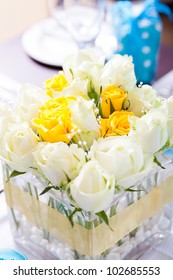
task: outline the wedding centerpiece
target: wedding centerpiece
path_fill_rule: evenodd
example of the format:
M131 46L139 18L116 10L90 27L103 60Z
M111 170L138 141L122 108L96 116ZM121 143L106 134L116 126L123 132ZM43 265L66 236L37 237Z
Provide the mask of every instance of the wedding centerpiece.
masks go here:
M34 252L37 257L44 258L77 259L123 259L132 256L138 246L148 238L158 234L162 235L170 229L171 221L164 214L164 207L173 197L172 175L173 170L172 161L164 152L173 145L173 97L166 99L159 97L154 89L150 85L137 84L132 57L116 55L106 63L103 57L99 57L90 50L83 50L78 53L70 56L65 59L62 70L55 76L44 82L44 90L28 84L23 86L13 107L1 106L0 147L0 154L2 161L6 199L11 214L15 240Z

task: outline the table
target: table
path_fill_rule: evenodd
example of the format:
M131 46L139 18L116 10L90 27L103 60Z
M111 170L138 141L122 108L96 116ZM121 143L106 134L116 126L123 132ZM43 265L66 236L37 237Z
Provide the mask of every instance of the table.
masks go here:
M29 83L33 84L37 86L42 86L43 82L50 77L58 72L59 68L58 67L56 68L48 66L42 65L41 64L36 62L26 55L22 47L20 37L18 37L13 39L5 44L0 46L0 72L14 80L20 83Z
M0 47L0 72L4 75L0 75L0 79L8 88L11 87L11 89L17 89L20 83L31 83L41 87L44 80L50 77L58 72L59 68L50 67L37 63L28 57L24 52L21 45L20 37L18 37L5 44ZM161 49L159 61L159 66L156 77L156 81L153 85L159 92L161 95L165 95L167 96L173 94L173 71L169 71L173 69L173 48L166 46L162 46ZM16 249L27 256L29 260L34 258L31 253L26 252L26 251L14 242L10 228L10 227L4 193L0 193L0 248L7 248ZM173 259L173 251L168 254L165 248L170 248L173 243L173 230L163 241L158 247L151 250L146 253L141 259ZM15 98L14 92L11 92L8 98ZM0 172L0 186L2 186L2 175ZM158 80L161 76L167 73L168 72L170 73ZM170 203L169 207L173 210L173 205ZM4 96L6 96L7 92L4 92Z
M0 72L14 80L20 83L31 83L38 86L42 86L43 82L50 77L57 73L61 68L43 65L35 61L26 55L22 47L20 36L15 38L8 42L0 46ZM164 75L173 69L173 47L166 45L161 45L159 58L158 63L158 67L156 75L155 80L156 81Z

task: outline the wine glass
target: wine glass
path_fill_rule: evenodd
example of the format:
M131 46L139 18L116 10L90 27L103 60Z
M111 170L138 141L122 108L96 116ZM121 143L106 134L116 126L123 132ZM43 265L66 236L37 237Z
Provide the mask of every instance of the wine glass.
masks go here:
M95 40L101 29L101 26L104 18L105 6L105 0L48 0L49 8L52 15L56 20L58 24L62 27L70 34L77 44L80 49L88 47L94 46Z

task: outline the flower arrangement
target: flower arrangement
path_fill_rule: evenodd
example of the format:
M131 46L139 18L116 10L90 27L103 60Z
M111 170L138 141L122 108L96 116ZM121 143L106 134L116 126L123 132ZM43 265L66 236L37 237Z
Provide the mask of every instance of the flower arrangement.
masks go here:
M104 210L110 204L117 186L129 187L145 176L155 167L155 154L172 145L172 98L165 100L157 96L155 91L150 85L142 85L136 86L136 80L131 57L116 55L104 65L104 59L96 56L88 51L82 51L75 55L67 58L64 63L63 70L56 76L45 82L46 96L44 91L35 87L27 85L22 88L13 112L8 108L2 116L0 155L15 171L24 172L34 169L47 179L51 184L64 190L69 189L73 198L80 207L88 211Z
M31 173L42 178L45 183L39 195L43 196L52 191L55 197L59 193L66 193L73 211L64 211L73 226L73 215L77 212L84 211L88 213L94 213L110 227L106 211L113 201L115 195L124 192L130 192L135 184L148 176L157 166L163 167L156 156L173 145L173 98L171 97L167 100L157 96L156 91L149 85L137 84L132 57L116 55L106 63L103 57L99 57L89 50L82 50L77 54L67 57L63 65L63 69L55 76L44 82L45 90L29 85L24 85L21 89L13 108L1 107L0 146L0 157L10 169L9 180L19 175Z

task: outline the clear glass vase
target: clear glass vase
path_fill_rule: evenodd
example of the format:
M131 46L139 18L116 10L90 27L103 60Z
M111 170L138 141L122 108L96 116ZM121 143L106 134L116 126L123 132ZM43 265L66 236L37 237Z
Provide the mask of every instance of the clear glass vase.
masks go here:
M122 191L115 195L112 203L106 212L109 222L108 226L100 217L93 213L84 211L76 211L65 192L51 190L43 195L39 195L47 186L46 180L30 172L8 179L11 171L7 165L3 164L3 173L5 184L5 188L6 200L9 208L9 212L11 227L15 241L29 251L38 259L138 259L150 247L158 244L171 229L172 222L163 205L167 203L161 200L161 192L160 195L158 185L165 181L173 172L172 160L163 154L159 160L165 165L165 169L158 168L152 172L143 180L137 183L128 191ZM73 215L73 220L69 218Z

